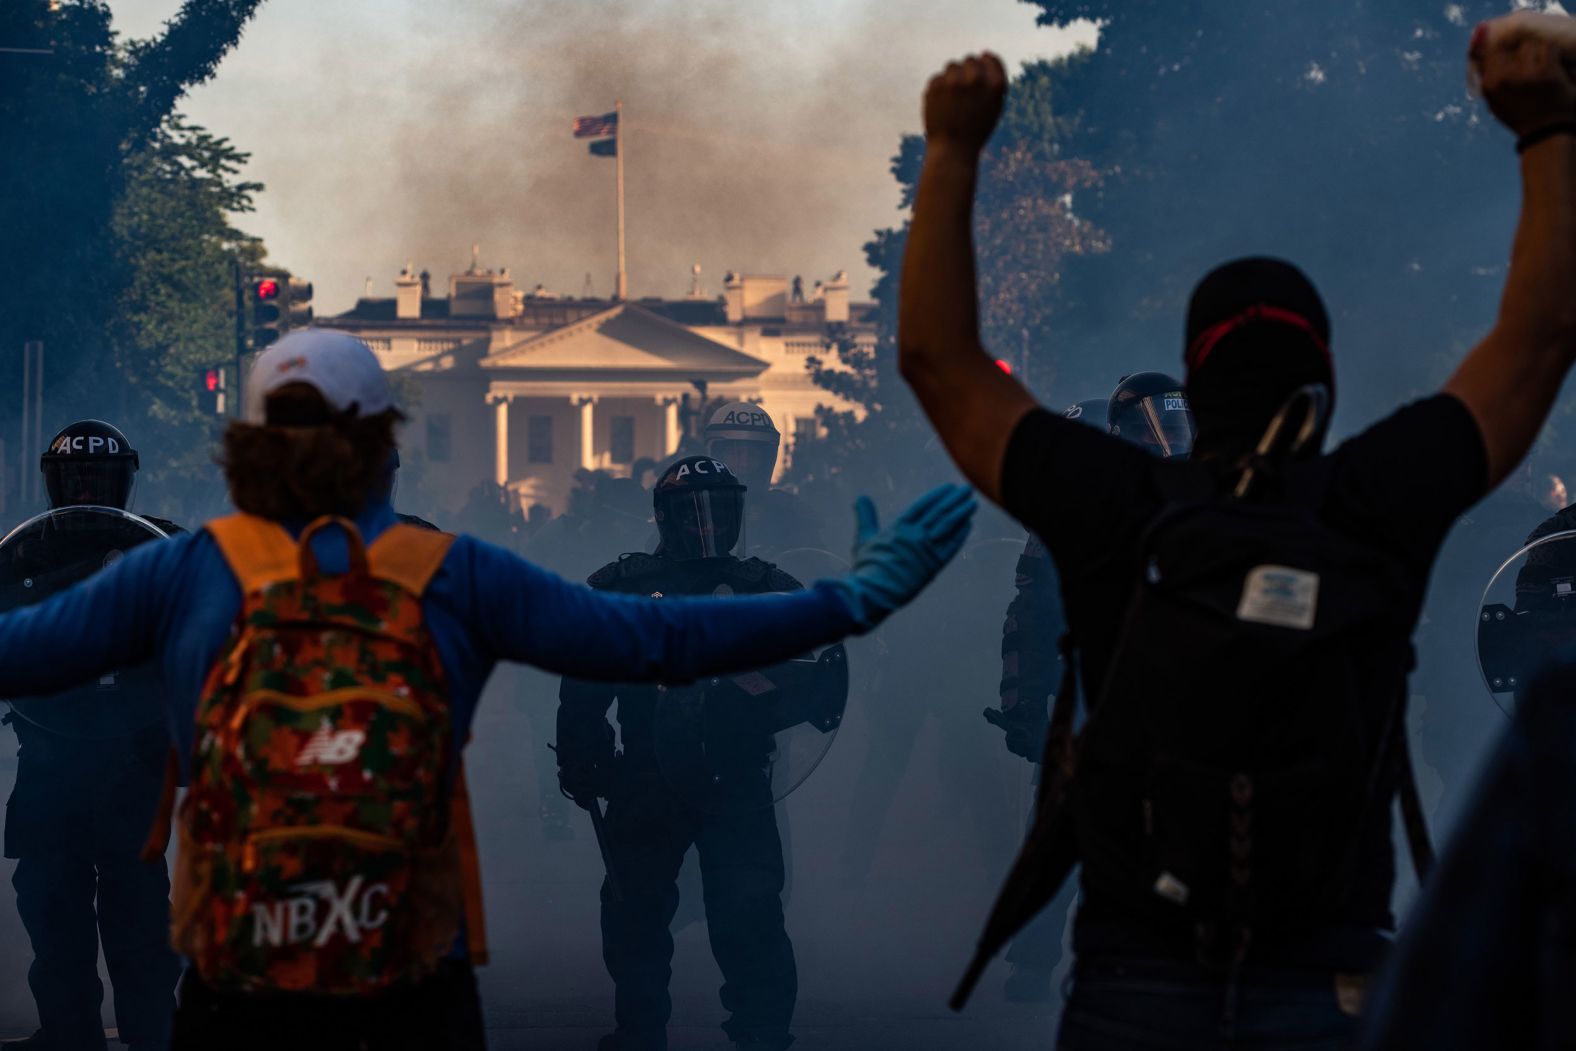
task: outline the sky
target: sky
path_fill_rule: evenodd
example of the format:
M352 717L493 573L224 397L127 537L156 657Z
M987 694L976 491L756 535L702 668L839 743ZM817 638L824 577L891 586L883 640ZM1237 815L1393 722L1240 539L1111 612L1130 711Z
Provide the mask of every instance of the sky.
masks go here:
M1014 0L802 0L792 4L719 0L450 0L267 0L213 80L193 90L181 112L253 155L245 176L266 186L242 227L263 237L272 261L314 281L318 314L348 310L370 279L373 295L392 296L394 276L407 262L432 271L435 287L466 266L477 243L483 267L508 268L518 286L575 294L612 292L615 258L614 164L570 136L571 120L624 103L628 264L631 296L684 294L698 262L705 291L717 294L726 270L804 275L807 285L846 269L858 296L873 282L861 248L874 229L897 223L897 192L887 167L902 133L920 130L920 94L927 75L965 51L994 48L1013 66L1095 42L1093 26L1063 30L1034 26L1036 9ZM135 39L155 34L180 0L111 0L118 30Z

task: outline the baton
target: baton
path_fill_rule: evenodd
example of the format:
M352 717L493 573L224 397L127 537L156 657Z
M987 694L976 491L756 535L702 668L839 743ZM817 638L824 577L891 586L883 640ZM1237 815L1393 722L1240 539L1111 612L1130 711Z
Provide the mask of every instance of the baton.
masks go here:
M607 842L605 826L605 818L600 801L593 798L588 808L596 841L603 860L609 892L614 901L623 902L623 895L614 860Z

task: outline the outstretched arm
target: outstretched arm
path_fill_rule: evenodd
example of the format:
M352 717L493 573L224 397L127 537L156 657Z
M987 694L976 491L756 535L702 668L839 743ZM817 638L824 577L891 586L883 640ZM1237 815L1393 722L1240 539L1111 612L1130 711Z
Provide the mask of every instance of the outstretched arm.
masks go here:
M1467 406L1480 428L1486 445L1491 486L1509 474L1534 442L1576 357L1576 82L1569 63L1576 61L1576 20L1569 16L1521 12L1482 25L1473 39L1471 56L1484 97L1497 117L1519 136L1545 131L1555 132L1528 146L1521 156L1523 204L1499 315L1493 329L1467 356L1444 388Z
M653 599L600 592L574 585L498 549L474 542L456 550L472 564L458 568L474 581L478 608L463 612L465 620L482 628L495 654L557 673L588 680L685 682L706 674L746 670L785 660L848 635L867 631L915 596L963 546L976 505L970 490L947 484L922 497L888 528L878 530L873 507L861 498L854 567L845 577L821 581L803 591L718 599L686 598Z
M1014 427L1037 403L1019 383L995 366L980 340L972 231L972 208L981 151L1001 112L1007 77L999 59L989 53L950 65L930 82L925 97L926 152L902 269L898 337L900 370L955 462L970 481L992 501L1001 501L1001 470Z

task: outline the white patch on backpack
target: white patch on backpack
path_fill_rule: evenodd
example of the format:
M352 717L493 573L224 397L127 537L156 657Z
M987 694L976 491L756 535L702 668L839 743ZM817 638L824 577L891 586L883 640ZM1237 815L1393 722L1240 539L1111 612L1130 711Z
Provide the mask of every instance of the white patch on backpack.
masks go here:
M303 745L295 761L296 766L325 765L340 765L355 759L359 754L366 737L365 731L349 729L334 733L326 719Z
M1309 631L1314 625L1318 599L1319 575L1309 571L1274 565L1257 566L1248 573L1237 612L1238 620Z
M386 905L390 888L383 882L364 884L363 877L356 874L343 889L332 881L312 881L290 885L290 898L251 903L253 926L253 946L277 948L309 942L313 948L323 948L335 933L342 933L351 944L359 943L364 933L383 927L390 915Z

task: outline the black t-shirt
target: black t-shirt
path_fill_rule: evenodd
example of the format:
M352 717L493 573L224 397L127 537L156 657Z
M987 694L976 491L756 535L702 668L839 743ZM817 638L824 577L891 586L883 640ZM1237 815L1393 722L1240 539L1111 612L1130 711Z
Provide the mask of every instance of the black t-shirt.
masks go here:
M1059 569L1066 619L1079 648L1085 698L1099 698L1127 606L1138 582L1140 545L1145 531L1167 500L1164 472L1199 471L1202 465L1160 460L1135 447L1042 409L1023 418L1010 441L1003 468L1002 485L1004 508L1040 536ZM1411 584L1407 615L1414 624L1423 602L1430 567L1452 523L1486 491L1487 461L1482 435L1466 407L1452 396L1438 395L1405 407L1343 443L1332 452L1322 517L1327 525L1395 557ZM1385 881L1385 898L1393 875L1387 862L1373 876ZM1287 471L1294 483L1299 464Z

